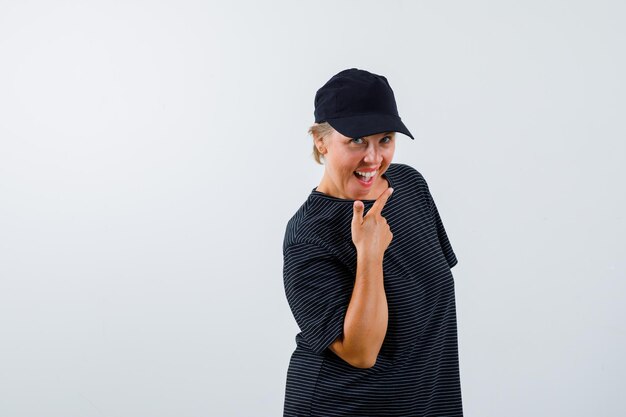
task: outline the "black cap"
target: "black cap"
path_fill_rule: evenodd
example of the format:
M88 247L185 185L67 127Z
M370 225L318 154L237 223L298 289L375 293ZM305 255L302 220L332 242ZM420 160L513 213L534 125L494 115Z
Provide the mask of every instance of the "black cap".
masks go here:
M314 114L316 123L328 122L333 128L343 135L352 138L357 138L391 131L403 133L414 140L413 136L402 122L398 112L393 91L385 77L362 70L354 68L344 70L335 75L323 86L316 93Z

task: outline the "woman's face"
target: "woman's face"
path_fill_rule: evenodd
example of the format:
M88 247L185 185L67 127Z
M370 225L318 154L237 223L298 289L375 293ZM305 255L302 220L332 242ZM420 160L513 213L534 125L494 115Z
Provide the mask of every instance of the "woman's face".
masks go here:
M382 133L359 138L349 138L336 131L326 136L324 143L327 151L324 155L325 173L317 190L326 194L340 198L358 200L369 199L374 200L388 187L387 181L381 178L391 163L395 150L395 132ZM357 174L357 171L362 173L375 174L370 178L366 178Z

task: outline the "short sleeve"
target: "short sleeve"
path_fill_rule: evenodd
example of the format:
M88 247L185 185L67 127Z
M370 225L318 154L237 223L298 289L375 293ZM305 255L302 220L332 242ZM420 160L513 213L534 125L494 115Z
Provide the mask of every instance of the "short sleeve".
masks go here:
M429 202L430 208L434 223L435 223L439 242L445 257L447 261L450 268L456 265L458 261L452 247L450 243L438 210L430 191L428 191Z
M342 334L346 311L349 304L354 285L354 279L349 269L327 250L317 244L303 243L298 243L285 248L283 272L286 297L295 319L309 348L317 354L322 354L325 350L336 338Z

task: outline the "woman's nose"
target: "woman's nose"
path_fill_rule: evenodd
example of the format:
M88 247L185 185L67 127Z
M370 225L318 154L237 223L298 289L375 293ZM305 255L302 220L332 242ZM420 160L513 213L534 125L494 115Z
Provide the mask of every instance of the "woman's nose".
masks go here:
M366 154L363 161L369 164L377 164L381 162L381 155L378 148L373 145L369 145L366 151Z

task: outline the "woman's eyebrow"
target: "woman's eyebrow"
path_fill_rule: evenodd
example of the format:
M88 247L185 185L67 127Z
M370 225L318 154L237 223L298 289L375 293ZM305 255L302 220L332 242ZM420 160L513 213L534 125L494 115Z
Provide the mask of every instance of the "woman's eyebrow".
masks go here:
M378 133L383 135L381 138L381 139L388 135L393 135L395 136L396 131L388 131L390 132L386 132ZM372 135L368 136L361 136L357 138L364 139L365 139L372 136L376 136L375 135ZM357 139L355 138L350 138L353 139Z
M393 134L396 132L391 131L389 132L383 132L378 134L382 134L383 136L383 137L387 135ZM370 136L374 136L376 135L372 135ZM363 138L365 138L364 136Z

